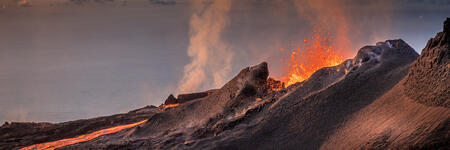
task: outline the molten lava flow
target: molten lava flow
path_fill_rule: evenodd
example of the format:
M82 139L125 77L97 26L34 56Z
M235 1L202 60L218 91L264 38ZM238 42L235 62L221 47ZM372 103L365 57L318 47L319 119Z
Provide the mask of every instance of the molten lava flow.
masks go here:
M79 137L65 139L59 140L57 141L44 143L33 145L19 149L22 150L51 150L65 146L75 144L77 143L89 141L100 136L108 134L115 133L124 129L130 128L141 124L147 121L148 120L144 120L139 122L130 124L122 125L101 130L88 134L77 136Z
M178 103L174 104L161 105L159 109L161 110L165 110L169 108L175 107L181 105Z
M314 30L313 35L311 39L305 39L304 42L305 45L303 49L300 48L287 51L281 49L282 52L286 52L290 55L286 62L288 63L287 68L287 75L281 79L287 86L291 85L295 83L303 81L309 78L313 73L321 68L326 67L339 65L340 63L344 61L343 56L339 54L335 48L331 46L331 42L327 34L322 33L320 30Z

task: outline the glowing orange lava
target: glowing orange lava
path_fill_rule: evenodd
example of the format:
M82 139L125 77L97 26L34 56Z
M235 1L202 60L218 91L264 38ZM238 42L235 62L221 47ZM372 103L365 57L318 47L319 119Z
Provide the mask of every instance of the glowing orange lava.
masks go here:
M344 60L343 56L338 53L337 49L330 45L331 42L327 34L323 33L319 30L313 30L313 35L311 39L305 39L303 48L288 50L281 49L281 51L289 54L287 61L287 75L280 79L288 86L293 84L299 82L303 81L309 78L313 73L321 68L326 67L339 65Z
M177 104L172 104L162 105L160 106L160 110L164 110L169 108L176 107L180 105L179 103L175 103Z
M141 124L147 121L148 120L144 120L139 122L130 124L122 125L117 126L97 131L94 132L89 134L81 135L77 137L73 138L64 139L56 141L38 144L37 144L22 148L19 150L54 150L54 149L69 145L76 144L76 143L89 141L100 136L108 134L115 133L124 129L130 128Z

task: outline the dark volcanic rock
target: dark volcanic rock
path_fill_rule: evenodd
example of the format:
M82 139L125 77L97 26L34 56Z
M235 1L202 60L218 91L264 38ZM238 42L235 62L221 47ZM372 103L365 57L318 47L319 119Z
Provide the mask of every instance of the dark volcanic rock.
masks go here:
M281 90L285 88L285 84L283 82L276 80L272 78L268 78L265 85L263 86L259 89L259 93L262 95L264 95Z
M170 96L165 100L164 105L175 104L179 103L178 102L178 100L171 94L172 95L168 95Z
M202 92L198 93L194 93L186 94L182 94L178 95L178 98L177 98L179 101L179 103L182 103L190 101L196 99L205 97L209 95L209 93L205 92Z
M359 50L357 54L353 60L354 65L360 64L361 63L366 62L380 55L382 51L381 47L375 46L365 46Z
M432 106L437 106L450 107L450 24L450 18L447 18L444 24L444 31L439 33L433 38L429 40L426 46L422 51L421 56L413 63L408 75L407 80L405 83L406 88L405 93L412 99L420 103Z
M179 104L187 102L193 100L205 97L211 94L218 89L212 89L214 90L210 90L203 92L193 93L183 94L179 94L176 99L172 94L168 97L164 103L164 105L175 104Z
M48 123L18 122L9 123L4 125L0 127L0 149L16 149L27 146L47 142L54 141L62 139L75 137L80 135L115 126L125 124L133 123L144 120L148 118L154 114L158 109L154 106L146 106L146 107L131 111L127 113L114 115L110 116L79 120L60 123Z

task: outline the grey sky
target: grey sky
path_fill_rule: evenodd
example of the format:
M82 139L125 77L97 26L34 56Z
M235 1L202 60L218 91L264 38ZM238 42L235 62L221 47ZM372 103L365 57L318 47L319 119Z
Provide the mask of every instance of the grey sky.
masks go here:
M116 1L99 3L92 1L80 4L64 0L28 0L29 4L24 7L11 0L0 0L0 5L7 8L0 8L0 121L45 121L58 122L113 114L127 111L147 105L160 105L169 94L174 92L183 74L183 67L191 61L186 52L189 45L189 22L192 10L188 1L177 1L173 6L141 0ZM263 61L269 61L272 76L279 77L283 75L283 64L278 60L282 57L279 48L293 48L311 32L311 24L297 15L294 7L278 1L256 0L240 1L234 0L229 15L230 21L222 35L225 42L236 54L233 60L232 75L236 74L241 68ZM450 14L449 3L445 1L402 1L383 8L388 3L381 3L380 7L365 7L370 1L357 3L352 2L345 10L349 15L353 52L363 45L374 44L378 40L402 38L420 52L428 39L441 30L442 22Z

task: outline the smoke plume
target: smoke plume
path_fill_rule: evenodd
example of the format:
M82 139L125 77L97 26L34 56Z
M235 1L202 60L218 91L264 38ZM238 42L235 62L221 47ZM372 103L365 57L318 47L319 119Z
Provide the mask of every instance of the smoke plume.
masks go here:
M209 88L216 88L222 85L231 72L233 53L221 39L221 34L229 22L229 18L228 14L231 7L231 1L227 0L217 0L213 1L203 0L195 0L193 3L193 14L190 20L190 44L187 51L188 56L191 57L191 62L184 67L184 74L180 83L178 91L180 93L192 92L202 90Z

